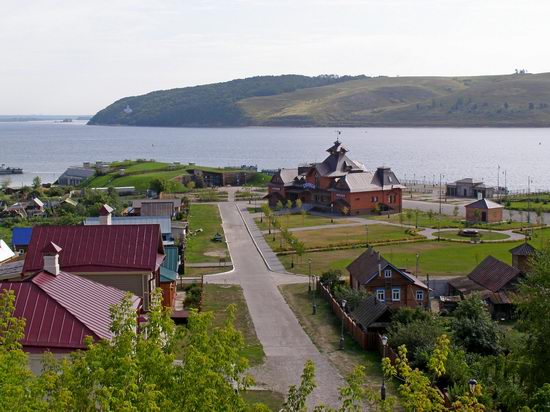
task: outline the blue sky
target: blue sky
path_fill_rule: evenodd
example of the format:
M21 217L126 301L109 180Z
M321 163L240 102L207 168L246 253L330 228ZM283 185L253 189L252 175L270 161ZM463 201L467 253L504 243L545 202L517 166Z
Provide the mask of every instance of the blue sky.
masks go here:
M465 75L510 73L516 68L525 68L531 72L550 72L550 55L546 47L547 19L550 14L550 2L541 0L363 0L298 0L116 1L52 1L0 0L0 114L92 114L121 97L140 94L154 90L223 81L256 75L293 73L311 75L327 73L379 75Z

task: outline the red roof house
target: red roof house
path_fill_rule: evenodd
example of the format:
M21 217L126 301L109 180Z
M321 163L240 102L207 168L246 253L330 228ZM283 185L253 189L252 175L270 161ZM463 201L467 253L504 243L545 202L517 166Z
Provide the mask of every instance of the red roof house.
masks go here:
M34 227L23 269L23 275L33 274L43 269L43 249L52 242L61 247L59 254L59 266L62 271L79 275L100 283L133 293L143 299L145 308L147 310L151 291L159 286L159 269L164 257L164 250L159 225L120 225L72 226L38 226Z
M27 352L68 352L85 348L84 337L89 336L96 340L112 338L110 327L110 307L121 302L126 292L60 270L56 264L59 252L44 248L44 266L41 271L21 280L0 282L0 290L12 290L16 295L14 316L26 319L25 336L21 342ZM132 300L137 314L141 305L141 299L133 295ZM57 249L58 245L51 244Z

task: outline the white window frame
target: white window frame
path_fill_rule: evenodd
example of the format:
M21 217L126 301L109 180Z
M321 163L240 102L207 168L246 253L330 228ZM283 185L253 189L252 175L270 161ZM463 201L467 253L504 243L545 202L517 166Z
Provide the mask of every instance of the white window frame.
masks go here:
M387 278L392 278L392 270L390 269L384 269L384 278L389 279Z
M376 297L379 301L384 302L385 300L385 289L379 288L380 289L376 289Z
M401 294L401 288L392 288L392 301L397 302L401 300L400 298ZM395 294L397 291L397 298L395 298Z
M419 301L423 301L424 299L424 291L419 289L420 290L416 290L416 300Z

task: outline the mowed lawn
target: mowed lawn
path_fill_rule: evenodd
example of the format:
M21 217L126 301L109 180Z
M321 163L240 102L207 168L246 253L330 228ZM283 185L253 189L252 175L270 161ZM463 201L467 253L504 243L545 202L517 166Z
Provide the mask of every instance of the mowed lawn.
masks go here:
M190 234L187 238L187 245L185 253L186 261L190 263L209 262L218 262L222 258L228 261L229 257L225 240L225 236L223 242L215 242L212 239L216 233L224 234L221 219L217 205L201 204L197 204L191 203L190 210L188 219L190 232L198 231L194 235ZM197 230L202 229L202 231Z
M214 326L223 326L228 317L227 307L231 304L235 304L237 310L234 325L243 335L246 346L242 354L243 356L247 357L251 366L257 365L262 363L265 355L262 346L257 337L241 287L237 285L223 285L205 284L203 292L203 300L202 311L211 311L215 314Z
M289 214L287 215L282 215L278 217L284 228L290 228L309 227L321 225L341 224L346 223L352 223L352 221L341 217L335 217L332 224L330 218L312 215L308 214L304 215L298 214ZM255 222L260 230L268 230L269 228L268 220L264 216L263 221L259 218L255 218Z
M307 249L344 246L351 246L361 244L365 244L368 237L368 242L372 243L390 241L422 239L422 237L413 235L406 233L406 229L397 226L378 224L368 225L368 234L366 226L335 227L324 229L297 231L293 232L294 236L304 243ZM280 250L281 243L278 234L274 235L265 234L264 236L270 246L276 250ZM290 250L289 246L283 243L283 250Z
M380 252L385 258L397 266L414 271L417 252L419 256L419 272L424 275L427 273L434 276L455 275L466 275L487 256L491 255L511 265L511 255L508 251L522 242L486 243L476 244L440 241L427 241L425 242L405 243L376 247L375 250ZM322 252L314 252L308 253L300 260L294 255L295 264L294 268L290 268L291 264L291 256L278 256L289 271L304 274L308 274L308 259L312 259L312 273L320 274L329 269L341 269L345 273L345 268L358 256L366 250L362 248ZM536 248L536 242L532 243Z

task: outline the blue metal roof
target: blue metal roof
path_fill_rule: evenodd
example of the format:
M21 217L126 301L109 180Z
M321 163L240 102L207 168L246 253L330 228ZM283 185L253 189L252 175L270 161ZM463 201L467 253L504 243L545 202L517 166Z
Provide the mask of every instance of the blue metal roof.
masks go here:
M28 246L30 242L32 233L32 227L14 227L12 230L12 244L19 246Z
M172 282L177 280L177 273L165 267L161 266L160 269L160 282L163 283L168 282Z
M178 246L165 246L164 248L165 254L165 258L161 266L166 268L177 273L179 262Z

